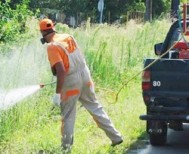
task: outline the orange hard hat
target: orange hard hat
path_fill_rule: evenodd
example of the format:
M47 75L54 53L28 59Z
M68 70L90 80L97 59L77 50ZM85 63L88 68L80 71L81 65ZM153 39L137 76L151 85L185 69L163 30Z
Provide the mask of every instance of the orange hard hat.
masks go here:
M39 23L40 30L42 31L46 30L51 29L54 27L54 22L53 24L52 20L45 18L47 19L42 19Z

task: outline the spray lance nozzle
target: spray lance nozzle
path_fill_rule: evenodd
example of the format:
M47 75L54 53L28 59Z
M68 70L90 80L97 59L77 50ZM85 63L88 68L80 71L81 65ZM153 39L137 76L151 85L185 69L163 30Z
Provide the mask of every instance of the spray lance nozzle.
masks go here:
M51 85L56 83L56 81L52 82L44 84L40 84L40 88L43 88L44 86Z

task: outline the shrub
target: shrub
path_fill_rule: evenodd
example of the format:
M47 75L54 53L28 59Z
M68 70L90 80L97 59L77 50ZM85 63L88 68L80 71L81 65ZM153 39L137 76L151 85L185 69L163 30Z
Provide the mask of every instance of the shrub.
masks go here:
M25 0L23 0L23 2L19 4L16 5L15 9L12 9L10 6L10 1L2 2L0 2L0 32L1 30L0 38L0 42L5 42L14 41L19 39L20 34L24 33L28 30L27 29L25 25L27 18L33 15L32 11L29 10L28 7L27 3L29 3Z

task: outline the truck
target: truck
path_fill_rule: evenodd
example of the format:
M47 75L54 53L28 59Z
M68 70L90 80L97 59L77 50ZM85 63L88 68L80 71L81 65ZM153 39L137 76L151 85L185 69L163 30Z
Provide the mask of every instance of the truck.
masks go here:
M189 4L184 4L180 7L183 9L182 14L182 19L181 17L172 24L163 42L154 45L155 54L159 56L158 58L148 58L144 60L144 69L142 73L142 94L145 106L146 106L146 114L140 116L139 118L142 120L146 120L146 131L149 136L150 144L154 146L158 146L165 145L167 141L167 134L168 128L173 129L177 131L183 131L183 123L189 123L189 41L189 31L187 28L189 25L189 19L187 19L187 13L189 9Z

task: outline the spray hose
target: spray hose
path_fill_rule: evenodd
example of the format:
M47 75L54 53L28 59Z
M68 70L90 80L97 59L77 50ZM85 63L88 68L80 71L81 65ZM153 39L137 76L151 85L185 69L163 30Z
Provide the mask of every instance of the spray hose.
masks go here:
M169 49L156 59L153 61L148 65L140 71L137 73L127 81L124 83L123 83L121 87L118 91L116 95L115 102L117 102L120 92L124 89L125 86L127 86L127 84L133 80L145 70L152 66L154 64L169 52L178 42L182 40L187 31L186 32L181 34L182 36L179 40L174 43Z
M44 84L40 84L40 88L43 88L45 86L52 85L56 83L56 81L55 81L48 83Z

